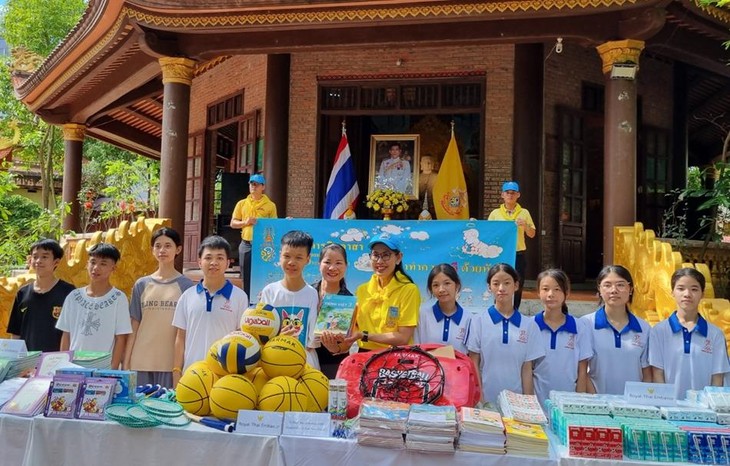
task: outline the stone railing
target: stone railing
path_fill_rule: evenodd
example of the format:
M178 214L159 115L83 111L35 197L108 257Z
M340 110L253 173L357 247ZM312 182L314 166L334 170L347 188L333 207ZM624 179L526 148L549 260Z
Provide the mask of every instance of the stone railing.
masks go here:
M152 273L157 268L157 263L150 251L150 243L152 234L161 227L170 225L170 219L148 219L141 217L132 222L123 221L119 227L105 232L97 232L88 237L70 238L62 240L65 254L57 269L57 276L77 287L85 286L88 282L88 275L86 269L89 248L100 242L111 243L119 249L121 258L111 279L112 284L130 296L134 284L139 277ZM11 278L0 277L0 338L7 338L7 325L15 296L19 288L35 277L32 272Z
M659 238L659 241L666 242L672 246L673 250L680 252L685 261L694 263L701 262L706 263L709 268L712 278L713 285L715 289L716 297L721 298L730 298L730 243L719 242L713 241L708 243L706 249L704 241L667 239Z
M703 299L700 305L700 311L705 318L722 329L726 339L730 341L730 301L716 298L714 283L710 268L704 263L693 263L691 256L684 260L681 253L673 249L669 242L656 239L653 230L644 230L642 223L636 223L630 227L614 227L614 263L623 265L630 271L634 280L634 293L631 307L632 311L653 325L667 318L676 309L676 303L671 294L671 276L678 269L686 266L694 267L704 275L707 282Z

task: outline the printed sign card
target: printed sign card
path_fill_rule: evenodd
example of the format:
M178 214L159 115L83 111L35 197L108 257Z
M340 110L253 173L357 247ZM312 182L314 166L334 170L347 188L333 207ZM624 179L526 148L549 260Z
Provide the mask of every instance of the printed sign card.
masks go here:
M238 415L235 432L241 434L248 434L272 436L279 436L282 431L282 426L284 414L279 412L269 412L249 410L239 410Z
M284 416L283 433L285 435L312 437L330 437L330 433L331 421L329 413L286 412Z
M625 391L624 395L628 404L635 404L657 406L676 406L675 389L674 384L645 383L639 382L630 382L625 383Z

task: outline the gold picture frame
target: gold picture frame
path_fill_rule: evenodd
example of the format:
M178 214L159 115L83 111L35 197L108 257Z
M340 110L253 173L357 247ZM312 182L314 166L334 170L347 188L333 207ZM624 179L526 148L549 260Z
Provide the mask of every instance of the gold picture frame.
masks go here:
M369 174L369 194L376 189L390 188L404 193L407 199L418 199L419 194L420 134L381 134L379 135L371 135ZM401 149L399 154L395 148L392 154L391 149L396 145Z

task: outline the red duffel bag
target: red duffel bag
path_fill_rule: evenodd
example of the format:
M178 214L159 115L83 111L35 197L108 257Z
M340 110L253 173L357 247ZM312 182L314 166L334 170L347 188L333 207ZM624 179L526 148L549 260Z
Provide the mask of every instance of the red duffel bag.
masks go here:
M428 352L445 345L435 344L393 347L379 351L357 353L349 356L341 362L336 377L347 380L348 403L347 414L349 418L356 416L363 398L368 397L412 403L432 403L438 405L453 405L459 408L463 406L473 407L479 400L478 372L469 357L455 350L456 359L433 355Z

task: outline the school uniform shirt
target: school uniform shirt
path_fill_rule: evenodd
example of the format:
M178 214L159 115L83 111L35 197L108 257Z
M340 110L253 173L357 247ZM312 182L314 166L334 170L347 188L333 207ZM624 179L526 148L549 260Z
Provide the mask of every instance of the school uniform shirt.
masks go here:
M480 369L482 385L482 401L495 403L501 390L508 390L518 393L523 393L521 373L523 363L541 358L545 355L545 351L541 344L539 329L533 318L521 314L516 310L509 319L505 318L492 305L486 313L478 314L472 318L467 335L467 347L469 351L479 354L481 365Z
M456 303L456 312L450 316L446 316L442 311L438 302L433 303L429 303L421 307L419 314L418 325L415 330L414 337L414 343L433 343L453 346L456 351L467 354L467 350L465 341L468 327L471 320L471 314Z
M581 318L581 323L586 326L590 339L592 354L589 364L589 376L598 394L624 394L625 381L642 381L642 369L649 366L648 357L649 353L650 327L648 323L628 312L628 323L622 330L615 330L608 321L604 306L595 312Z
M379 334L397 331L398 327L415 327L418 323L420 300L420 294L417 286L409 281L400 273L396 272L397 276L392 278L385 288L380 287L377 276L373 275L368 282L361 284L357 289L355 294L357 298L358 308L356 319L359 331L367 331L372 334ZM387 348L390 346L370 341L366 342L358 341L359 348L374 350ZM407 344L413 344L411 339Z
M730 372L725 338L721 330L713 324L709 323L700 315L694 328L691 332L682 326L675 311L671 316L653 327L651 331L651 342L649 354L649 364L663 370L666 383L675 384L675 393L678 399L684 399L688 389L700 390L709 385L713 374L724 374Z
M545 356L535 360L533 372L535 392L541 405L549 398L549 392L553 390L574 392L576 390L578 367L579 362L590 358L592 354L589 339L583 326L579 326L575 318L567 314L565 322L561 327L554 331L544 321L544 311L534 317L535 322L540 330L541 343L545 351Z

